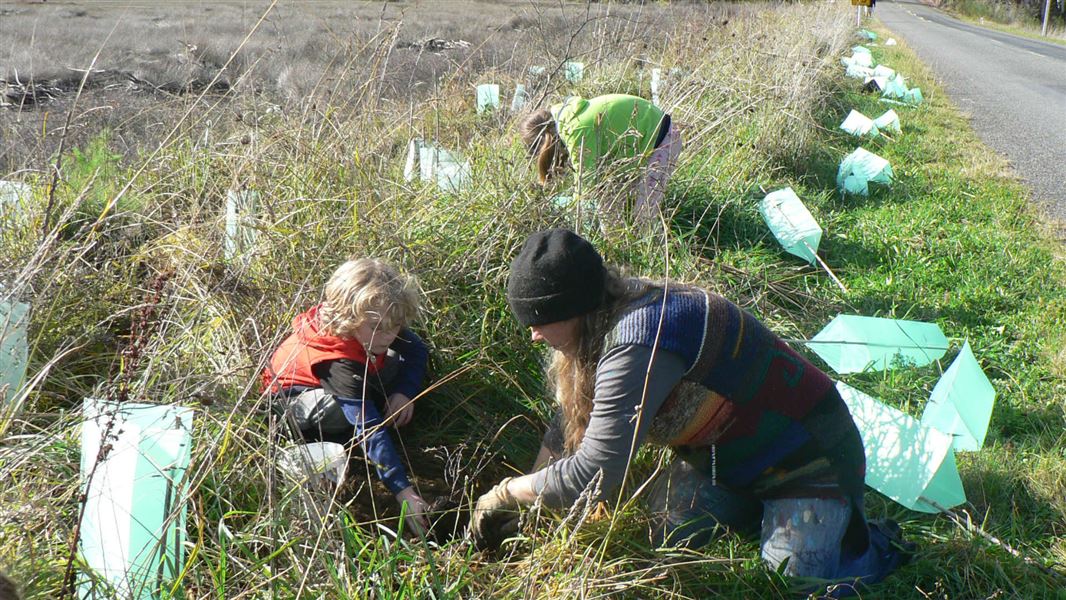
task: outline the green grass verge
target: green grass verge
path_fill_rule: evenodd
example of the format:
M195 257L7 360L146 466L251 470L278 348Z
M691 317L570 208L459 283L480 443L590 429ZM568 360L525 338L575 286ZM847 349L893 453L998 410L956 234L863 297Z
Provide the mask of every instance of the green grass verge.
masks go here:
M1028 7L1013 3L988 2L984 0L954 0L942 7L961 20L986 28L1062 45L1066 43L1066 31L1063 27L1063 20L1053 14L1049 26L1049 36L1042 35L1042 11L1045 4L1039 3L1040 13L1036 17L1028 12Z
M1061 247L1030 201L1028 191L1010 175L1006 164L978 139L927 70L906 47L873 47L875 59L906 75L912 86L921 86L927 101L916 109L889 105L857 90L856 82L847 81L822 121L829 132L811 152L823 162L804 182L827 235L822 247L849 287L845 302L854 312L937 321L958 346L969 340L998 394L986 446L981 452L959 454L959 467L971 506L965 508L986 531L1044 567L1063 562L1066 552L1062 537L1066 529L1066 477L1066 399L1066 282ZM922 517L887 504L884 508L920 543L919 556L901 574L882 586L884 597L904 597L918 590L944 597L1061 597L1061 581L943 518ZM898 182L865 198L816 195L831 185L835 160L859 144L835 128L852 107L874 118L891 107L900 114L903 134L862 146L890 160ZM939 373L935 368L847 378L849 382L918 416Z

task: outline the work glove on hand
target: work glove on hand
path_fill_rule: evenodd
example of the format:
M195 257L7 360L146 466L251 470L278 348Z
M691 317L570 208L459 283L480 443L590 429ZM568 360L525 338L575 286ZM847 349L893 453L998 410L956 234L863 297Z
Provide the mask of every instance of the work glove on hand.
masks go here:
M517 531L520 502L508 491L507 485L512 479L509 477L502 480L488 492L479 498L471 515L470 530L475 547L482 550L493 550L498 549L504 539Z

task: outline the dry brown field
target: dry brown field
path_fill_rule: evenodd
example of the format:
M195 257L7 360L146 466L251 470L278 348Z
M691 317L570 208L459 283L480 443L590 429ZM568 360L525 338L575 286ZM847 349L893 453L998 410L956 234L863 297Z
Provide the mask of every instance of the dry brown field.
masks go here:
M332 110L372 111L380 99L394 106L433 100L447 81L524 75L532 64L556 70L567 57L583 61L592 69L599 62L645 56L664 43L677 24L689 20L726 25L738 13L752 13L752 8L734 4L680 3L668 4L445 0L390 2L213 2L184 0L172 2L3 2L0 11L0 173L45 168L64 134L66 147L80 146L104 128L127 156L159 142L173 116L191 110L215 121L240 117L244 105L303 111L329 105Z

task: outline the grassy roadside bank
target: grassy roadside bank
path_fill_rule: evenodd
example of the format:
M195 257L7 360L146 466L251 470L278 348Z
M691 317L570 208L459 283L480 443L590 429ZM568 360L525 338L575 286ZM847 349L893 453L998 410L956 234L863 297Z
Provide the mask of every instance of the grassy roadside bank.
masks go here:
M272 508L264 482L271 441L256 410L255 370L293 312L314 298L328 269L350 252L386 255L420 276L430 310L418 327L434 346L436 375L458 374L420 405L413 431L404 433L405 451L428 445L464 472L429 476L442 492L479 493L478 471L526 467L550 406L543 396L539 355L507 313L502 296L508 259L527 232L549 225L580 223L578 216L548 208L547 193L534 189L506 116L478 117L472 113L472 83L518 81L527 64L509 71L458 75L412 117L407 108L316 120L269 112L217 135L225 143L198 147L195 133L184 133L138 174L107 161L107 150L82 149L58 206L69 211L67 235L41 251L37 235L5 229L2 246L12 259L36 257L26 288L35 293L32 373L69 346L82 348L59 364L20 414L7 423L0 460L7 485L0 493L0 567L20 577L30 598L55 597L77 508L78 439L75 412L81 396L107 390L126 373L137 399L198 405L184 597L329 597L501 597L558 598L600 594L624 597L781 597L789 585L759 564L756 543L731 536L698 553L650 548L641 503L610 513L537 520L527 538L499 557L480 556L458 543L436 550L382 536L378 517L350 504L322 523L304 515L298 498L279 497ZM863 146L891 160L899 181L867 198L840 198L834 190L836 165L857 143L835 128L852 107L874 117L888 108L842 77L837 57L850 45L850 12L795 5L721 27L689 22L649 55L656 64L690 69L667 99L690 129L686 154L670 190L676 215L668 231L645 239L596 239L607 255L644 275L699 281L741 302L787 337L808 338L838 312L938 321L957 347L967 338L999 393L986 449L959 459L975 522L1041 564L1066 561L1066 384L1066 272L1060 252L1033 217L1022 187L1008 178L1002 163L980 144L907 48L875 48L875 55L926 91L926 105L900 110L904 133L892 141ZM893 516L921 546L916 561L870 594L883 597L1055 597L1056 580L947 520L910 513L868 494L871 514ZM821 248L850 291L844 295L821 273L785 255L766 231L755 208L761 191L792 184L827 232ZM456 196L402 181L402 160L411 130L432 131L470 156L476 183ZM220 200L233 185L258 189L272 214L260 222L258 250L239 263L221 259ZM846 378L851 384L917 415L940 371L933 367ZM132 308L145 303L153 277L169 274L158 326L145 342L151 360L131 372L119 360ZM593 94L624 88L647 93L646 80L629 61L605 59L582 85L552 91ZM122 204L104 216L100 212L128 180L133 183ZM28 230L40 231L43 209L31 214ZM647 451L642 464L651 470L658 456Z
M1041 35L1039 25L1035 26L1028 24L1001 23L963 14L956 14L957 17L974 25L1035 40L1061 45L1066 45L1066 29L1056 29L1050 30L1047 36Z
M985 530L1045 566L1062 562L1066 552L1061 539L1066 523L1066 506L1063 502L1066 410L1066 288L1062 248L1029 200L1027 190L1012 177L1005 162L977 139L957 109L935 84L931 73L904 45L873 48L875 59L896 69L925 92L927 100L920 108L891 106L856 91L854 80L845 84L823 124L834 129L851 107L874 117L892 107L900 114L904 132L894 140L863 145L891 161L899 182L861 202L828 198L821 204L834 258L847 266L848 302L865 315L873 311L940 322L957 346L969 339L998 393L991 429L997 431L980 453L961 453L959 466L971 506L965 508ZM1061 597L1062 579L1048 576L943 518L925 519L887 505L888 513L904 522L909 534L924 541L918 557L895 582L885 585L885 597L902 597L917 590L946 597ZM939 371L928 374L918 372L859 378L858 386L917 415ZM825 156L825 164L814 180L824 187L832 180L835 159L856 146L837 131L813 155ZM880 28L881 41L892 34Z
M1061 19L1053 16L1049 24L1047 36L1042 35L1042 15L1034 17L1023 8L1013 3L986 2L982 0L958 0L947 3L944 8L959 19L984 27L1004 32L1058 44L1066 44L1066 30Z

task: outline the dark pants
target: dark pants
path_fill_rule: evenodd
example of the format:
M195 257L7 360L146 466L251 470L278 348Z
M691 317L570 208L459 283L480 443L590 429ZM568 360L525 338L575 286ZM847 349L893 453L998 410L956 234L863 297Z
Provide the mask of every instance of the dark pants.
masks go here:
M849 551L844 541L854 511L862 511L862 499L804 498L761 499L732 491L714 483L709 477L677 456L670 467L652 485L647 502L655 520L656 543L700 547L727 531L745 534L759 532L762 558L775 569L784 564L783 573L790 576L816 578L840 583L819 588L832 598L855 594L857 583L869 584L879 582L900 565L904 558L894 545L899 539L898 526L866 522L870 542L859 551ZM544 437L543 444L556 456L563 456L563 417L557 412Z
M343 413L341 405L334 397L322 388L292 387L284 390L274 398L273 409L286 425L286 429L294 439L298 437L308 442L322 441L346 444L353 438L354 426ZM375 373L368 376L364 384L361 376L356 376L356 386L366 390L366 399L372 400L383 414L389 388L398 373L400 361L391 349L382 367Z
M862 511L861 499L854 504L844 499L822 498L796 498L762 499L728 490L712 482L710 478L678 458L652 487L649 499L650 509L658 520L657 535L660 543L700 546L726 531L745 533L759 531L762 558L775 569L784 564L783 574L798 577L809 577L843 582L829 594L833 597L849 595L858 581L867 584L879 582L901 564L902 556L892 545L899 533L882 524L867 523L870 542L859 552L848 552L842 542L854 510Z

